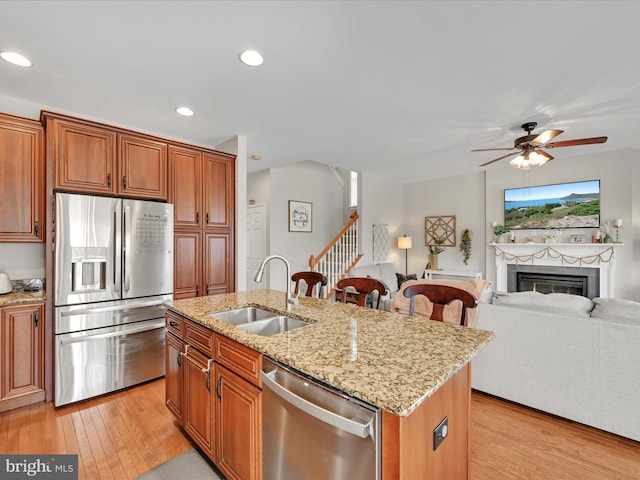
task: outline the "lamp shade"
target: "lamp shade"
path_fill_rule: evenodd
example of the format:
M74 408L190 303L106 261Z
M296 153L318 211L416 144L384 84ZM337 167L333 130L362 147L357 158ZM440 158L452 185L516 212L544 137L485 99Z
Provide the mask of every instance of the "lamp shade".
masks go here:
M398 244L398 248L401 249L408 249L412 248L412 237L402 236L404 237L399 237L397 238Z

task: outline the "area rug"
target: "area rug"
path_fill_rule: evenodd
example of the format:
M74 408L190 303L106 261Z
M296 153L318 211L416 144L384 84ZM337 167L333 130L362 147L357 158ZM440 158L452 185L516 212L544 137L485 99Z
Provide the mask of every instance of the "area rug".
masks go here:
M177 456L139 476L134 480L224 480L224 477L212 466L193 448Z

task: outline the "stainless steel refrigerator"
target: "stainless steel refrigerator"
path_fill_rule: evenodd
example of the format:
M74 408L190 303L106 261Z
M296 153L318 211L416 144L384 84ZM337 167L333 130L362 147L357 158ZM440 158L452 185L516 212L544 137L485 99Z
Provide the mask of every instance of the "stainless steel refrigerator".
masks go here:
M55 197L54 267L55 271L54 299L55 311L55 405L60 406L134 385L164 375L164 301L173 299L173 205L165 203L63 193L57 193Z

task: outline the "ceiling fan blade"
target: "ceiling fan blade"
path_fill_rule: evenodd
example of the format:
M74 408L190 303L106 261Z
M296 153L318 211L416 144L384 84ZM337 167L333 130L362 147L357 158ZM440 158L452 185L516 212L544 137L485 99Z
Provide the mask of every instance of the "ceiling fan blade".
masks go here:
M528 142L535 145L542 145L550 141L550 140L563 133L563 130L548 130L536 136L532 141Z
M509 150L513 150L517 147L508 147L504 148L495 148L477 149L471 150L471 152L486 151L492 151Z
M580 139L570 140L550 143L546 145L545 144L545 148L552 148L574 146L592 144L605 143L609 137L603 136L601 137L596 137Z
M488 162L481 164L480 167L486 166L501 160L513 155L515 155L521 153L519 150L518 152L514 152L497 158Z

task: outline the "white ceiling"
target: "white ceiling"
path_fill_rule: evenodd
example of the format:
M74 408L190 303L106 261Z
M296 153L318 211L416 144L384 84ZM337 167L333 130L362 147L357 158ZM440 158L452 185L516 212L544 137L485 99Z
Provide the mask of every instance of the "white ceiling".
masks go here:
M535 133L547 128L566 130L557 140L609 135L608 143L552 150L557 161L573 156L638 146L640 110L640 28L640 2L596 1L275 1L5 1L0 2L0 50L20 51L34 62L33 68L19 68L0 60L0 95L32 102L49 109L206 146L214 146L238 134L247 136L249 155L261 154L262 161L249 160L249 172L310 160L357 171L374 171L405 182L476 172L479 164L500 156L500 152L469 153L472 148L508 147L524 132L518 127L527 120L540 123ZM260 51L266 59L262 67L248 67L238 62L238 54L249 47ZM178 105L190 106L197 114L185 119L173 111ZM489 168L505 167L507 159Z

